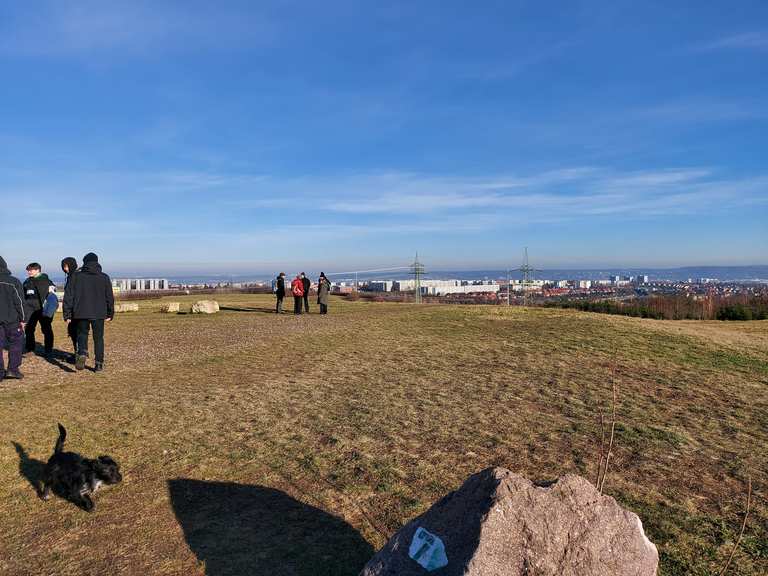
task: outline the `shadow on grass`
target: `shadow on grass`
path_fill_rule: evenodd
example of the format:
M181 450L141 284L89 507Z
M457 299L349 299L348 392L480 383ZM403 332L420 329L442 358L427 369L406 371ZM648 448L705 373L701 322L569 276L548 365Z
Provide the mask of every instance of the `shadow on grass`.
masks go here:
M73 354L64 351L59 349L53 349L51 355L46 355L43 347L37 344L33 353L38 357L43 359L50 364L68 373L73 373L76 371L65 364L62 360L67 361L68 358L73 357Z
M250 312L266 313L271 314L275 314L275 308L257 307L251 307L229 306L220 306L220 310L225 311Z
M373 548L354 528L341 519L312 506L300 502L278 490L262 486L186 479L173 479L168 482L172 505L190 548L205 565L207 576L230 576L250 574L268 574L272 576L355 576L374 553Z
M42 481L44 468L47 463L30 457L22 445L17 442L12 443L19 457L19 474L25 478L34 489L37 495L40 496L40 485Z

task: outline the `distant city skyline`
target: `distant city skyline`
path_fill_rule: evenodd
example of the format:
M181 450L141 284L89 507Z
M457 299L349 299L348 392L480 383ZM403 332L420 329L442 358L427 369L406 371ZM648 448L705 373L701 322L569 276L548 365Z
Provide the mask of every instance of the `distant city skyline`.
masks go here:
M4 232L0 252L17 275L30 260L56 270L62 257L97 252L108 270L165 276L360 269L408 264L416 251L431 269L502 269L520 264L524 245L531 249L531 262L542 268L625 268L768 264L768 73L768 4L762 1L639 3L626 0L541 3L488 2L475 5L452 1L287 3L281 2L95 2L6 3L0 10L0 196Z

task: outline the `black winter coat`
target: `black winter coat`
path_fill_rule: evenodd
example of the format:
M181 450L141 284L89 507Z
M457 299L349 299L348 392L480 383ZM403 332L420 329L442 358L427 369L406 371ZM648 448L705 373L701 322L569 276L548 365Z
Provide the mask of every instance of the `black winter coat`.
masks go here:
M307 296L309 295L311 283L310 279L308 277L304 277L303 279L302 277L302 283L304 291L304 295Z
M278 298L285 298L285 278L282 276L278 276L276 282L276 289L275 293Z
M65 293L63 308L63 315L65 320L96 319L112 319L114 315L114 296L111 281L108 275L102 272L101 266L96 262L88 262L69 278Z
M21 282L10 274L4 259L0 256L0 324L14 324L26 321L28 317L25 308L23 296L24 292Z
M34 278L28 278L24 281L23 285L25 300L28 312L34 312L41 309L49 293L49 288L56 285L43 273Z

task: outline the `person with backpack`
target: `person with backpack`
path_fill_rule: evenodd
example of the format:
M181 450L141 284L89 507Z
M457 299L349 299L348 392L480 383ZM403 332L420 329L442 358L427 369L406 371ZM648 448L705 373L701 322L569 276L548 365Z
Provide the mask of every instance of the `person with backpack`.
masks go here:
M285 274L286 273L282 272L277 276L275 284L276 306L276 314L283 314L283 300L285 296Z
M328 300L329 295L331 286L329 281L322 271L318 280L318 286L317 290L318 294L318 304L320 308L320 314L323 315L327 314L327 310Z
M25 353L34 352L36 348L35 333L39 322L44 338L44 349L45 357L50 359L53 353L54 337L52 326L53 317L44 314L44 306L49 294L55 291L55 285L42 270L40 264L33 262L26 267L28 277L23 284L25 303L29 314L25 329L26 337Z
M302 281L303 291L303 298L304 310L309 314L309 295L311 284L311 282L304 272L301 272L300 276Z
M304 284L300 275L297 274L291 284L291 288L292 294L294 298L294 314L298 315L302 314L302 302L304 294Z
M103 273L96 254L88 252L83 259L83 266L72 275L65 294L63 310L65 320L69 323L77 323L77 345L75 370L83 370L88 356L88 345L89 331L93 331L95 359L95 372L104 370L104 324L114 318L114 299L111 281L108 275Z
M24 340L24 330L27 314L24 302L24 292L21 282L12 276L4 259L0 255L0 382L5 378L23 379L23 375L20 370ZM7 369L2 356L5 348L8 348L8 362Z
M61 269L67 275L64 290L65 296L71 279L78 268L76 259L73 257L66 257L61 262ZM77 350L77 323L67 323L67 334L71 341L72 342L73 350L70 361L74 364Z

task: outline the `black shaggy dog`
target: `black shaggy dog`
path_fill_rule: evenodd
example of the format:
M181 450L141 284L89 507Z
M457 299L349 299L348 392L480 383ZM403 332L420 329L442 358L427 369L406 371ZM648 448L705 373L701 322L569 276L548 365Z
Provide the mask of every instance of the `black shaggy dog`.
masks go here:
M79 454L72 452L64 452L63 448L66 437L66 429L58 423L59 435L53 454L48 461L43 472L43 488L41 494L42 499L49 500L51 489L58 495L74 503L86 511L90 511L95 507L91 495L103 484L116 484L122 480L118 464L108 456L100 456L95 459L84 458Z

